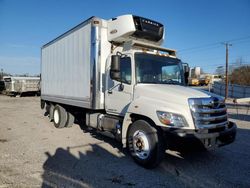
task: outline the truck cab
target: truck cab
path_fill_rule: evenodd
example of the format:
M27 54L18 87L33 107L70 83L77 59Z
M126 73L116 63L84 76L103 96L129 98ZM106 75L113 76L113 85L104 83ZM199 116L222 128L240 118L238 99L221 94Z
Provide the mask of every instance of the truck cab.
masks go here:
M145 18L137 18L142 19L148 24L152 24L151 31L149 28L144 34L154 32L154 38L148 37L147 42L138 39L125 42L114 51L106 65L106 72L110 74L106 78L105 105L106 113L124 117L122 125L122 142L124 147L128 146L132 152L132 155L139 164L150 165L154 164L152 161L148 163L146 155L150 158L152 147L159 147L155 150L161 150L161 146L155 146L153 138L148 140L150 132L155 132L157 139L164 143L163 150L167 148L176 148L184 146L184 149L193 147L210 149L231 143L235 139L236 129L236 125L228 120L224 98L214 94L193 89L187 86L188 75L189 69L185 67L181 60L177 58L175 50L160 47L159 45L163 40L160 30L162 31L161 24L153 21L145 21ZM144 125L144 129L140 129L138 125ZM133 140L131 144L129 146L129 140ZM147 131L145 127L150 127ZM155 41L156 37L159 41Z

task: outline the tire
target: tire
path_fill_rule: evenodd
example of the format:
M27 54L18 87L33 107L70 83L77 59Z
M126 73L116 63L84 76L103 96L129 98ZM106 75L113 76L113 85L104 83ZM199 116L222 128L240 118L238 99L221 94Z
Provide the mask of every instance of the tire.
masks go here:
M50 104L49 107L49 117L51 121L53 121L53 117L54 119L53 114L55 106L52 104Z
M64 128L66 125L68 117L67 117L68 115L66 111L62 106L58 105L56 105L53 111L53 118L54 126L57 128Z
M161 135L151 124L144 120L138 120L133 123L129 129L127 139L129 152L132 157L135 161L136 163L145 168L153 168L157 166L162 160L164 156L165 151L165 147L162 136Z
M49 116L50 109L50 105L46 103L44 104L45 108L44 106L45 111L44 116Z
M45 101L41 99L40 101L40 105L41 109L44 109L46 104L46 102Z
M75 118L74 115L71 114L73 113L67 112L67 121L65 127L72 127L72 126L74 123Z

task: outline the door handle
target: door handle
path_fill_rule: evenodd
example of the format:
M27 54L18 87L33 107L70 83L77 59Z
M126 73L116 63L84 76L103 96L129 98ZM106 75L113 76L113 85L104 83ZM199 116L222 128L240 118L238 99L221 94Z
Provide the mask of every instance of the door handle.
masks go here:
M123 91L124 89L124 85L121 83L119 86L119 91Z
M124 90L124 86L121 82L120 84L118 84L114 86L108 90L108 94L112 94L114 92L112 90L117 87L118 87L118 91L123 91Z

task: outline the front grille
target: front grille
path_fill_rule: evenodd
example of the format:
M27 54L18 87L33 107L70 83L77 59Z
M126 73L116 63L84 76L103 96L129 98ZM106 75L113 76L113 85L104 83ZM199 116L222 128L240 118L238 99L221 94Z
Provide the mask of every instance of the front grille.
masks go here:
M189 103L192 115L196 128L203 129L217 128L224 127L228 125L228 121L227 110L223 99L220 99L215 97L211 97L209 98L201 98L189 99Z

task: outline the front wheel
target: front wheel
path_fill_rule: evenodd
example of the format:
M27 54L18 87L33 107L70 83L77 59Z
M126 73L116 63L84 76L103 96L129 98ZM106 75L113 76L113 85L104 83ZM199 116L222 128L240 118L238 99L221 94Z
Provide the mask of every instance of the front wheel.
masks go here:
M129 129L128 136L128 145L129 151L136 163L146 168L153 168L157 166L160 163L164 156L165 150L164 143L161 135L151 124L144 120L138 120L133 123Z

